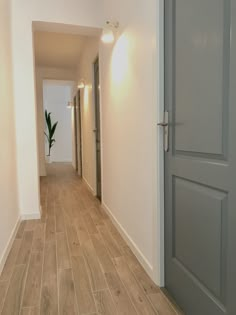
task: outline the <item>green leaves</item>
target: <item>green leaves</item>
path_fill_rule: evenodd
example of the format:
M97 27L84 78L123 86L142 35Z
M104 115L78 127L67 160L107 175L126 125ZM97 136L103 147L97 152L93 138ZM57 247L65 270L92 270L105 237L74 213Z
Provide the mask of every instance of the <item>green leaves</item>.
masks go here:
M51 129L50 135L51 137L52 138L55 132L58 122L56 122Z
M49 147L49 151L48 156L50 156L50 152L52 147L56 141L53 137L55 133L58 122L54 123L52 127L51 114L52 113L48 113L46 109L45 111L45 119L48 131L48 135L45 131L44 133L47 138L48 143Z

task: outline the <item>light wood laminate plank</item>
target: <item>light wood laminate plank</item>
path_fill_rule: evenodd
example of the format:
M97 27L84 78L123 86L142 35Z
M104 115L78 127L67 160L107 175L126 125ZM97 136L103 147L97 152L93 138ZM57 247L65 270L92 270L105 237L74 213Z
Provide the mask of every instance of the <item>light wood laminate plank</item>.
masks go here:
M30 256L31 249L32 245L34 232L31 230L29 231L25 231L23 237L21 244L21 246L16 260L16 264L18 265L27 264L29 260Z
M34 232L34 236L33 240L32 249L34 251L42 251L44 248L45 236L45 232L46 224L44 223L39 223L36 227Z
M130 270L125 262L123 257L119 257L114 259L116 268L119 276L124 284L131 299L135 307L138 314L143 315L150 315L159 314L154 309L147 298L147 297L139 285L134 276Z
M45 251L43 269L42 285L40 309L40 315L58 315L58 296L57 277L57 273L56 250L56 245L54 241L45 243Z
M15 240L14 241L12 247L8 256L2 272L0 277L0 281L9 281L13 272L14 267L19 251L21 244L21 239L17 239Z
M78 314L76 301L75 296L75 291L74 282L72 277L72 273L71 269L68 269L64 270L60 270L59 273L59 314L62 315L73 315Z
M104 291L97 292L94 294L96 302L98 313L100 315L118 315L117 311L114 304L110 293L109 290L102 290Z
M71 268L71 266L69 252L66 235L63 231L62 233L58 233L56 234L57 250L57 257L58 269L67 269Z
M90 279L93 291L98 291L107 288L107 286L104 275L103 273L94 248L91 240L85 242L82 246L83 251L85 260L87 265L88 272Z
M19 265L14 267L14 270L11 278L10 283L5 300L3 308L1 315L18 315L20 311L21 302L24 288L24 283L26 272L26 265Z
M83 256L73 256L75 257L71 257L72 261L72 268L74 277L76 293L79 310L80 314L90 314L96 312L96 309L89 278L85 264Z
M0 314L3 307L3 305L5 298L9 283L8 281L0 281Z
M42 275L43 259L43 254L42 250L37 252L33 252L31 255L27 277L24 294L23 301L23 307L33 307L38 306L40 305L40 301L41 279Z
M109 288L116 306L119 315L137 315L137 313L131 300L125 288L118 275L116 271L115 272L111 272L105 274L108 285Z

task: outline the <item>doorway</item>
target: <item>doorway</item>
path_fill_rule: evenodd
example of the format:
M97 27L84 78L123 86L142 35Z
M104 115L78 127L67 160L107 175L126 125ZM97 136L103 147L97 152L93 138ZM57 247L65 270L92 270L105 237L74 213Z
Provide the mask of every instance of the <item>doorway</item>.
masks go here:
M236 275L235 271L236 261L235 241L236 237L236 191L235 186L236 146L235 142L236 126L235 86L236 78L236 1L186 0L165 0L165 103L166 119L163 124L165 139L165 286L187 315L236 315Z
M75 169L77 173L78 171L78 163L79 165L78 158L78 128L77 119L78 121L77 114L78 116L77 111L77 105L76 94L73 99L73 109L74 125L74 135L75 151Z
M42 111L44 114L47 109L48 114L50 114L51 121L47 125L44 115L42 121L40 121L40 126L42 135L44 131L48 136L48 129L50 125L57 123L55 131L53 135L53 144L50 150L50 157L48 157L49 151L49 145L48 138L44 135L44 151L45 157L50 162L72 163L72 138L71 136L72 132L71 111L69 106L68 108L68 102L70 105L72 98L72 91L74 83L73 81L69 81L48 79L42 79Z
M74 133L75 153L75 170L81 178L83 174L82 169L82 130L81 111L81 105L80 90L79 88L73 100L73 106L74 128Z
M95 135L96 157L96 184L97 198L101 201L102 196L102 192L101 171L101 142L100 121L100 96L99 75L99 59L97 58L94 63L94 87L95 109L95 127L94 131Z

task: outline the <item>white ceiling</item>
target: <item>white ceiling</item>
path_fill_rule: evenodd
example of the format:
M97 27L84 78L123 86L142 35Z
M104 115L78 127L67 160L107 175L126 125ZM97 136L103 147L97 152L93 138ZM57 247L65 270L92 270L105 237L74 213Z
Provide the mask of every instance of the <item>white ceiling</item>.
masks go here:
M34 35L35 57L35 61L37 66L53 67L74 68L78 64L78 60L85 44L87 38L91 36L96 37L100 36L101 32L101 29L97 28L78 26L66 24L50 23L46 22L34 21L33 24Z
M33 24L33 30L36 31L48 32L57 33L61 33L78 35L85 36L99 36L101 33L101 29L99 28L88 27L76 25L58 23L44 22L38 21L34 21Z
M68 34L62 33L57 33L40 31L36 31L34 34L35 58L36 66L54 67L74 68L78 62L79 57L84 45L86 38L85 36Z

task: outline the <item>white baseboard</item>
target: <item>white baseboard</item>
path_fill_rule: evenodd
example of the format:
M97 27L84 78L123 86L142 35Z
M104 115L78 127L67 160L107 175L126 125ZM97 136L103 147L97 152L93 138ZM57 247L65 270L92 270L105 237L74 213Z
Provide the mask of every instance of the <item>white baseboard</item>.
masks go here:
M21 221L21 218L19 217L12 231L8 242L4 250L1 258L0 259L0 274L1 274L6 261L13 244L15 238Z
M52 163L71 163L72 165L72 160L70 159L56 160L52 159L51 162Z
M38 213L39 212L35 213L23 214L21 216L21 220L29 220L40 219L41 217L41 213ZM41 208L40 211L41 212Z
M112 212L107 205L103 202L102 203L102 207L108 215L112 221L115 226L118 230L136 257L145 270L154 282L154 272L153 267L146 258L136 244L132 239L127 232L122 226L116 218Z
M82 179L89 190L93 195L94 197L96 195L94 190L88 182L84 176Z

